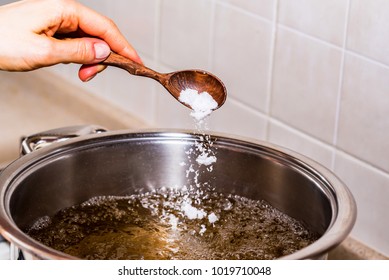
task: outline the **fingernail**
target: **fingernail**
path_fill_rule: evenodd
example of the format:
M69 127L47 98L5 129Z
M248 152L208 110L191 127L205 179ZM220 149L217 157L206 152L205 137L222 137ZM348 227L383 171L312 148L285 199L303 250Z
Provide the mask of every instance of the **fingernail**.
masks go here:
M97 66L96 64L96 69L97 73L99 73L103 71L107 66L99 64Z
M94 78L97 74L95 74L89 77L85 80L84 81L84 82L88 82Z
M95 59L100 60L105 59L109 55L111 51L107 44L101 43L96 43L94 44L95 54Z

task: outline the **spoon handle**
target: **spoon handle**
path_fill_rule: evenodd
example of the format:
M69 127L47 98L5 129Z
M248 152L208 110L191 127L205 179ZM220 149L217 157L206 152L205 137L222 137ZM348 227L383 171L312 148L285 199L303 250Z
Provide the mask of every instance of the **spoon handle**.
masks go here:
M156 80L161 82L162 79L163 81L163 75L151 69L150 69L143 65L133 61L130 59L115 53L111 52L111 53L101 64L110 66L114 66L125 70L129 72L130 74L140 76L145 76Z

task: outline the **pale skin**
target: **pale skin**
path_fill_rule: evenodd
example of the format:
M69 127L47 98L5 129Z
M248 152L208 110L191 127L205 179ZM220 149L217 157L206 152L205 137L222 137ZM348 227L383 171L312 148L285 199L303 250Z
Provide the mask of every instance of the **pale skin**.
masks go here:
M87 81L106 68L98 63L104 60L112 51L127 57L141 64L142 62L135 50L127 41L112 20L72 0L26 0L0 6L0 70L13 71L28 71L61 63L76 63L81 65L78 75L82 81Z

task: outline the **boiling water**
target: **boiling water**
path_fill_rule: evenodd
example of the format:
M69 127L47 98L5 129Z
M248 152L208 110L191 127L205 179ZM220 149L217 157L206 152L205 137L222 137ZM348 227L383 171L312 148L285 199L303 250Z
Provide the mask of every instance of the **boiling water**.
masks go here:
M318 237L304 228L302 224L282 213L263 201L256 201L242 197L209 191L202 193L200 200L198 191L165 191L121 197L97 197L79 205L62 210L53 217L43 217L27 233L45 245L82 259L158 259L162 260L181 259L274 259L297 251L315 241Z

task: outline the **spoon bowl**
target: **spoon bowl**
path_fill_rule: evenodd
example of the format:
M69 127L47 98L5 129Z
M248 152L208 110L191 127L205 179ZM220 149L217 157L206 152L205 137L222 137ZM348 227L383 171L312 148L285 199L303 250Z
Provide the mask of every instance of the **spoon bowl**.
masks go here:
M114 66L125 70L133 75L149 77L157 81L177 100L182 104L190 108L190 105L182 102L179 99L181 92L187 89L193 89L199 92L197 93L208 92L217 103L219 105L214 109L217 109L224 104L227 94L226 87L220 79L211 73L201 70L186 70L167 73L159 73L141 64L135 62L130 59L115 53L111 53L101 64L110 66Z
M197 93L208 92L218 104L218 108L223 105L226 99L226 89L224 85L219 78L208 72L201 70L184 70L171 73L168 84L165 87L165 88L177 98L180 96L181 91L190 88L199 92ZM187 106L187 104L183 104Z

